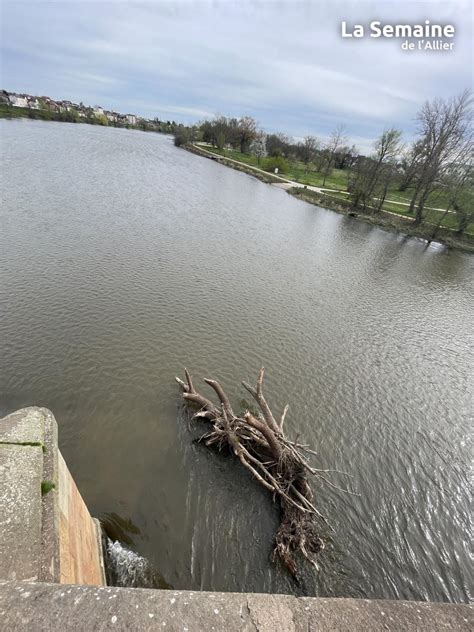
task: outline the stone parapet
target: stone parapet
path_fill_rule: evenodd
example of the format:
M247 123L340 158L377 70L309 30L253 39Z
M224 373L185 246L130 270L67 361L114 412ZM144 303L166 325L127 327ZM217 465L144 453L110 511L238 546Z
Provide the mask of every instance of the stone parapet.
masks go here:
M103 587L53 585L13 582L0 584L0 629L38 632L123 631L212 632L373 632L377 631L398 632L435 632L473 629L474 623L472 608L466 605L374 600L304 598L283 595L174 591Z
M15 412L0 420L0 580L27 580L48 582L105 585L105 580L99 522L92 519L58 448L58 432L56 420L51 412L45 408L30 407Z

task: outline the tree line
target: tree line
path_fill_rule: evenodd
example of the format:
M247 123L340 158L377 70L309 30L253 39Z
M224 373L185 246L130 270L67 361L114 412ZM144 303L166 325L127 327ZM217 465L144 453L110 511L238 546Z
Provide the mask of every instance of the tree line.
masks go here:
M52 109L48 103L44 98L39 98L39 109L23 107L21 108L0 102L0 114L10 115L14 117L24 117L37 120L52 121L75 123L86 123L92 125L106 126L133 129L171 134L178 133L180 129L184 127L183 124L168 120L160 120L157 116L153 119L145 119L138 117L135 125L128 123L124 115L119 119L111 120L103 113L98 113L93 108L85 106L81 101L78 109L70 107L66 110L61 111Z
M208 143L220 150L228 148L244 154L254 155L263 168L271 171L288 172L292 163L298 161L303 164L305 172L314 171L320 175L323 188L334 169L346 170L347 176L347 189L352 208L371 214L379 213L387 199L388 192L395 189L407 196L407 212L413 216L415 226L425 222L429 208L427 199L437 192L443 193L444 213L439 217L438 230L447 212L455 212L458 219L457 232L462 235L470 222L474 220L473 201L473 139L471 119L472 100L470 92L466 91L452 98L425 101L416 117L416 136L412 143L404 144L402 131L393 127L386 128L374 142L372 153L367 156L360 154L354 145L349 145L345 126L338 124L325 142L310 134L299 142L284 134L267 134L260 129L255 119L249 116L231 118L219 115L191 127L181 127L175 134L175 144L179 146L198 141Z
M181 129L179 134L175 136L175 144L179 146L198 140L209 143L219 149L230 148L245 154L253 154L259 159L266 157L277 159L268 162L269 168L277 166L281 172L286 172L291 161L298 160L304 163L307 170L312 165L318 171L324 170L329 175L331 167L342 169L352 167L357 157L357 151L354 145L348 146L343 126L338 125L329 142L325 145L316 137L309 135L304 138L303 142L297 142L288 135L281 133L267 134L260 129L255 119L249 116L237 118L229 118L219 115L211 120L206 120L194 127Z
M376 212L380 211L385 200L389 187L396 186L398 191L410 193L408 212L413 215L415 225L421 224L426 219L428 198L433 192L443 192L445 201L444 214L439 220L438 228L447 212L455 211L459 217L458 231L461 235L474 217L473 202L473 137L471 119L471 95L466 91L450 99L437 99L425 102L417 115L417 134L413 142L405 147L402 142L402 132L396 128L385 129L374 145L375 152L369 157L361 157L356 164L349 185L353 205Z

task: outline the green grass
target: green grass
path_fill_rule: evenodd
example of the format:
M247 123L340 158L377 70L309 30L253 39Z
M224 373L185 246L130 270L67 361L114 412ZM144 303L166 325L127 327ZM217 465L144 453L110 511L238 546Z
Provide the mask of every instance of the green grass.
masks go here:
M0 104L0 118L22 118L28 116L28 108L20 108L9 106L5 104Z
M304 184L316 186L323 186L323 175L318 173L313 170L307 170L304 164L299 161L294 161L289 164L289 171L284 173L280 171L279 175L293 181ZM256 156L249 154L242 153L236 150L230 149L220 149L202 144L198 143L202 148L213 153L259 168L264 168L265 159L258 160ZM325 188L340 189L345 190L347 187L347 170L334 169L330 175L326 178Z
M456 230L458 226L459 221L457 215L453 213L448 213L444 218L440 226ZM437 225L444 213L439 211L429 210L423 222L434 225ZM465 232L471 235L474 235L474 223L470 223Z
M323 174L317 172L312 170L307 170L303 163L296 162L292 168L292 175L294 175L296 181L304 184L344 191L347 191L348 177L349 174L347 170L333 169L326 179L326 181L323 185L324 178Z
M329 191L324 191L324 195L330 197L347 201L349 198L349 194L344 192L338 191L333 191L335 192Z
M78 117L76 121L71 120L74 118L71 113L65 112L62 113L44 109L34 109L10 106L5 104L0 104L0 118L27 118L37 120L68 122L81 122Z
M383 205L383 209L389 211L394 212L401 215L405 215L411 217L413 216L413 214L409 214L408 211L409 207L407 206L385 201Z
M41 484L41 492L42 496L44 496L54 489L55 489L55 483L49 480L43 480Z
M401 193L396 187L391 187L387 193L387 199L393 201L409 204L413 193L413 189L409 188ZM428 198L426 206L437 208L445 208L449 202L447 193L443 191L434 191Z
M302 184L323 187L323 175L313 170L306 170L305 165L298 161L290 163L288 173L278 173L283 177ZM382 209L406 217L414 217L408 213L408 205L411 199L412 189L401 192L393 186L388 192L386 197L388 201L384 202ZM350 172L347 170L333 169L331 173L327 178L324 188L335 189L334 193L326 191L326 195L340 199L348 199L347 185ZM264 158L259 162L256 156L230 149L220 150L216 148L202 145L204 149L216 154L233 159L248 165L260 168L264 167ZM429 196L426 207L445 208L448 202L447 195L444 191L436 191ZM428 210L424 222L436 226L442 217L444 211ZM441 227L456 229L458 225L458 217L453 213L448 213L442 220ZM474 222L465 229L468 234L474 234Z
M257 167L262 168L258 161L257 157L253 155L241 153L236 150L220 149L202 144L197 142L197 145L210 152L216 154L241 162L248 165Z
M411 189L402 192L398 191L398 187L392 187L388 190L386 198L391 200L409 204L411 200L411 193L412 193Z

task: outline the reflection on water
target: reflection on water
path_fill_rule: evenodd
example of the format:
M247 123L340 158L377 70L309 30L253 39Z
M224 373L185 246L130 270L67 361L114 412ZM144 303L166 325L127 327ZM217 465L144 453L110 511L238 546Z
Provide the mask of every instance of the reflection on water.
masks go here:
M133 545L135 537L141 535L140 529L134 524L130 518L124 518L113 512L100 517L103 530L112 541L118 541L129 546Z
M0 344L1 414L31 403L52 408L59 422L61 449L93 514L113 517L117 539L131 538L134 550L150 560L174 588L262 591L466 601L469 597L469 444L472 258L389 233L352 219L305 204L246 175L174 148L169 138L132 131L27 121L1 121L2 152L0 260ZM319 455L319 467L349 471L361 498L316 486L317 505L336 527L332 548L322 556L319 575L309 574L299 587L270 562L271 541L278 517L269 497L230 459L192 443L193 433L178 413L175 379L186 365L196 378L217 377L237 403L245 396L240 379L254 380L261 365L266 366L268 399L277 412L290 403L287 431L313 445Z

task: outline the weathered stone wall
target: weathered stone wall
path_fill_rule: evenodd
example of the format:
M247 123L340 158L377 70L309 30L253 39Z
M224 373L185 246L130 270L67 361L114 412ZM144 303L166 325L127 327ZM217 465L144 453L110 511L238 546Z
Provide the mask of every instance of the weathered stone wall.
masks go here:
M0 579L11 579L98 585L105 585L99 522L92 519L80 494L58 449L56 420L49 410L32 407L20 410L0 420Z
M106 585L102 555L101 528L97 520L92 519L60 452L58 456L59 464L59 533L60 555L60 583L68 584Z

